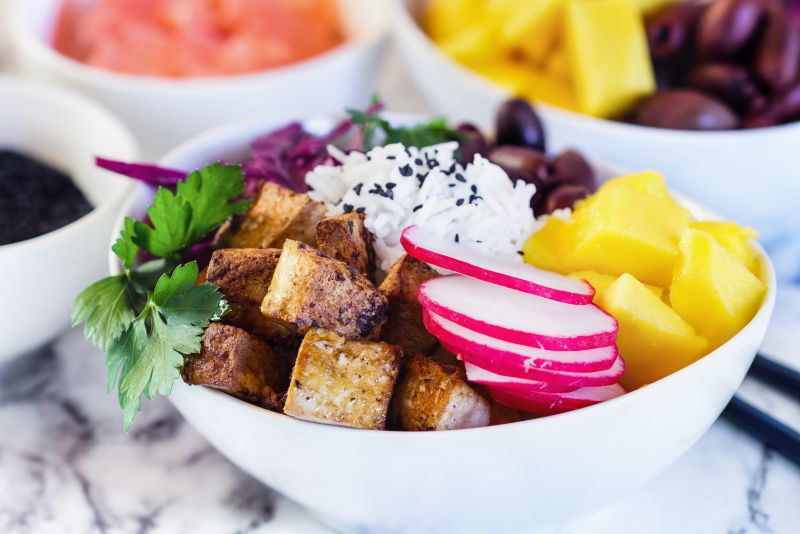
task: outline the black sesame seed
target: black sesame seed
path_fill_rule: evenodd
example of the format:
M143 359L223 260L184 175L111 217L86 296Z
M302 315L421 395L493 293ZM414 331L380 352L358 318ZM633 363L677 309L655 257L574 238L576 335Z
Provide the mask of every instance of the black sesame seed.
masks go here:
M483 200L483 197L476 195L471 195L469 198L469 203L471 204L477 201L478 200Z
M455 176L455 179L459 181L464 183L466 182L466 178L461 173L457 173Z
M389 160L395 160L396 158L396 156L394 155L390 155L386 156L386 159Z
M408 147L405 147L404 150L408 157L412 157L410 156L412 155Z
M459 235L460 234L455 234L455 242L458 243L459 243L460 240Z
M524 254L525 253L521 250L518 250L517 253L518 255L523 256Z
M473 193L477 193L477 186L473 184L471 187L472 194Z
M422 159L418 158L416 158L414 162L416 166L417 165L420 166L424 163Z
M412 175L413 171L410 165L405 165L402 167L400 167L399 171L402 176L407 177Z
M450 167L447 172L451 174L455 172L456 168L456 163L454 162Z
M363 188L363 183L360 183L353 187L353 191L358 195L360 196L362 188Z
M456 205L458 206L462 206L464 203L464 199L459 199L456 201Z
M422 174L421 172L419 175L418 173L416 177L417 179L420 187L423 185L428 175L427 173Z
M415 206L412 211L415 212L422 208L423 207L422 204Z
M343 204L343 209L344 213L350 213L353 211L354 207L353 205L349 204Z
M452 188L456 186L457 185L453 183L449 183L451 184L448 184L448 187Z
M365 208L364 207L360 207L355 209L356 213L360 213L360 214L365 212Z
M391 182L387 182L385 185L386 189L391 190L395 187L396 187L396 183Z

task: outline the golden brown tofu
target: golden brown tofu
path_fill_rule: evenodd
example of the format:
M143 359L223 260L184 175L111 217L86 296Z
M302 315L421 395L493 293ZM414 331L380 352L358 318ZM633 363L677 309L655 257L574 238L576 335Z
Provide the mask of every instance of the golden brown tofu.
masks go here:
M387 300L368 279L342 262L330 258L309 246L293 240L287 240L284 246L267 293L261 305L261 311L267 317L291 328L300 333L305 333L312 327L324 328L335 332L349 339L377 339L382 325L386 320L388 308Z
M399 347L381 342L349 341L333 332L320 329L310 329L302 342L292 376L283 412L293 417L310 421L357 428L382 430L385 425L390 400L398 372L402 351Z
M428 353L430 358L440 364L445 366L460 367L460 361L456 355L445 348L440 344L437 343L432 352Z
M276 184L267 182L262 185L256 198L244 215L225 224L219 230L214 241L215 247L247 248L281 248L286 239L293 239L314 245L316 241L316 226L327 210L324 205L311 199L308 195L295 193Z
M364 224L364 214L352 212L344 215L322 219L317 226L317 246L320 251L332 258L342 261L362 274L369 278L374 268L373 237Z
M233 248L216 250L213 254L207 270L207 281L217 284L230 305L231 311L223 317L223 322L239 327L251 333L262 337L271 342L286 344L294 344L297 336L294 331L265 317L259 309L268 289L281 253L280 249Z
M395 392L393 404L400 427L405 430L417 431L448 430L488 426L490 422L490 409L488 401L461 379L456 369L445 367L422 355L417 355L407 361Z
M282 354L273 350L262 340L236 327L219 323L211 323L203 334L200 354L189 357L183 369L183 378L188 384L203 385L222 390L246 401L273 410L280 410L282 405L281 398L287 387L292 362Z
M429 353L434 347L437 341L424 327L422 317L422 308L418 299L419 286L424 282L439 275L436 271L425 263L408 256L404 255L394 264L379 287L379 291L386 296L389 303L389 318L382 331L382 340L401 346L406 354Z

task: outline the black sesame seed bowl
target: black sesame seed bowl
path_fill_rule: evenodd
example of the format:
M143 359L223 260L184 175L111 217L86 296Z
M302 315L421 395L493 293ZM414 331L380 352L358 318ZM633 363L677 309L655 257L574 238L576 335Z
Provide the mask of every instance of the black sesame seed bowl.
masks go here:
M130 132L118 119L101 107L83 98L52 86L0 76L0 224L0 276L6 305L0 309L0 362L30 351L52 339L68 327L72 300L83 288L106 273L106 248L116 213L133 188L128 180L94 168L94 156L100 155L122 159L138 159L138 145Z

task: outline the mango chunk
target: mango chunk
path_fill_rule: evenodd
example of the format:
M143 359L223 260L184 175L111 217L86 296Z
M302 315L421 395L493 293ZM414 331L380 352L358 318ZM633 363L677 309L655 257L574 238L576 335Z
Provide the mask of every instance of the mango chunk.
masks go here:
M572 272L569 276L587 281L594 287L595 291L594 303L597 304L600 298L606 291L617 279L616 277L588 270ZM658 287L647 284L643 284L646 288L654 294L657 298L662 299L664 292L663 288Z
M431 0L425 9L422 24L425 30L435 42L439 42L452 38L464 29L474 25L480 25L483 17L484 0Z
M667 305L631 275L625 273L606 289L599 301L599 306L616 318L619 324L618 345L621 355L626 363L626 371L621 380L622 385L629 391L660 379L692 363L704 355L707 341L695 333L694 329Z
M631 0L567 0L565 11L565 38L572 68L578 102L582 112L599 117L614 117L622 114L639 99L655 92L655 80L651 63L641 15Z
M708 339L712 350L729 339L750 321L760 306L766 290L765 285L709 233L698 229L691 228L686 230L679 244L679 256L675 266L673 279L669 289L669 297L673 309L699 333Z
M629 183L634 177L625 177L609 181L592 197L577 206L574 213L573 222L576 233L575 239L574 260L583 269L587 269L614 276L629 273L643 282L660 287L668 286L672 277L672 269L677 257L677 241L691 220L691 214L675 202L668 194L664 196L643 191L636 187L624 186L626 179Z
M758 253L751 241L756 239L760 236L757 231L751 228L741 226L731 221L699 221L689 225L693 228L707 232L730 253L745 265L751 272L755 273L758 267Z
M572 250L575 245L575 237L569 222L557 216L549 216L543 227L529 237L523 247L523 258L527 263L543 269L563 273L568 273L580 269L572 258Z
M509 49L522 51L526 57L536 64L543 62L553 48L561 34L562 28L563 8L566 0L536 0L519 2L519 0L494 0L488 3L489 24L494 24L498 29L500 44Z

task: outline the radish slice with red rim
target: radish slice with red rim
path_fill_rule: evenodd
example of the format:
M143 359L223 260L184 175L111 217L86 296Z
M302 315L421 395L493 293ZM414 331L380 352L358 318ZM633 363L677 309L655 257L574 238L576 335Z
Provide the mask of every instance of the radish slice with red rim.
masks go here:
M617 384L607 386L582 388L570 392L559 393L529 392L523 395L515 391L500 387L490 386L484 386L492 398L508 407L539 415L550 415L574 410L607 401L625 394L626 392L622 386Z
M491 254L467 243L451 242L437 237L432 233L417 225L406 228L401 234L401 243L409 255L417 259L439 267L487 282L548 299L575 305L591 304L595 292L594 288L586 281L565 276L533 267L521 261L517 258Z
M491 368L481 365L484 361L477 359L466 353L458 352L465 364L469 380L478 383L489 385L515 384L522 390L526 390L528 382L535 389L536 384L544 382L555 386L550 389L540 388L541 391L569 391L583 387L598 387L616 384L624 372L625 368L622 358L618 357L610 370L591 373L571 373L540 371L534 378L513 376L504 374L495 368ZM468 375L470 367L473 371L473 376ZM555 387L565 388L567 389L555 389ZM478 374L479 370L483 374Z
M420 286L419 299L424 308L446 319L476 332L512 343L552 350L565 350L574 351L615 345L618 326L614 318L593 304L576 306L531 295L464 276L451 275L428 280Z
M440 341L451 352L464 355L464 360L504 375L537 380L555 379L562 374L566 380L573 380L579 377L589 377L598 372L606 372L617 363L618 353L616 345L612 345L579 351L554 351L506 342L473 331L446 319L430 311L424 311L423 318L426 329Z
M578 389L578 387L563 384L534 380L503 376L482 368L470 363L465 360L464 365L468 381L477 384L485 386L490 386L501 387L509 391L517 391L523 394L528 391L532 391L554 393L561 393L570 392Z

